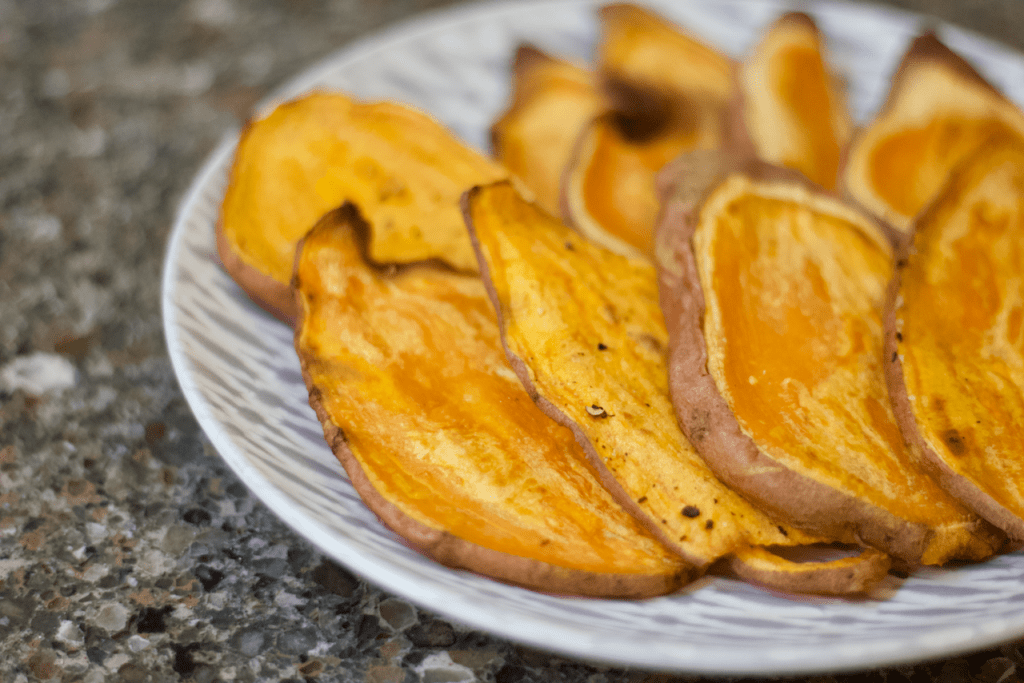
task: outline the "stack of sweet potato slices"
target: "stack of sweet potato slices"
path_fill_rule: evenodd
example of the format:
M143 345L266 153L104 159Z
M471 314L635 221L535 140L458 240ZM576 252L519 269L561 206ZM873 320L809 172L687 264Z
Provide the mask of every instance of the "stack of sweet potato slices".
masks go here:
M594 66L577 64L523 45L512 59L512 97L491 129L494 161L466 147L429 116L394 102L362 103L340 93L313 93L249 123L239 144L216 235L221 258L232 277L258 304L295 326L295 343L314 408L329 442L366 504L396 533L437 561L538 590L587 596L642 597L668 593L707 571L729 573L776 590L841 595L869 592L890 569L986 558L1004 547L1005 533L1024 539L1024 481L1016 472L1024 406L1021 259L1024 115L931 34L914 41L900 66L888 101L872 123L855 132L841 80L829 68L826 39L804 13L783 14L742 60L734 60L648 9L616 3L598 11L602 33ZM970 392L947 377L960 366L939 350L951 324L971 328L957 352L984 345L984 357L962 367ZM964 279L999 295L991 310L968 312L964 291L934 282L937 267L948 284ZM935 300L961 296L965 319L951 323ZM948 255L966 250L995 265L984 275ZM830 548L826 559L795 562L786 548ZM952 249L967 222L976 238ZM924 154L902 154L908 139Z

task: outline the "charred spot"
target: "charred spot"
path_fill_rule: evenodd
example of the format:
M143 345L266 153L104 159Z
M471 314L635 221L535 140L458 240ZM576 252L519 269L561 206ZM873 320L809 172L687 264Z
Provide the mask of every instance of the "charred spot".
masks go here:
M895 336L897 340L898 341L902 342L903 341L903 337L901 332L896 332Z
M785 528L781 526L777 526L778 531L784 536L788 537L788 533Z
M955 429L949 429L942 434L942 438L953 454L957 456L963 456L967 449L964 437Z
M705 523L705 529L708 530L712 530L714 526L714 522L712 519L708 519Z
M891 362L896 362L896 361L898 357L898 353L894 351L891 357Z
M637 500L638 505L639 504L642 504L646 502L647 501L647 497L645 496L643 496Z
M576 248L574 246L571 242L567 241L564 244L564 245L566 249L572 251Z
M606 418L609 416L606 410L602 407L596 404L592 404L591 406L587 406L586 411L590 416L601 419Z
M608 346L603 343L598 343L597 347L599 351L603 351L608 349Z
M687 505L682 509L681 514L688 518L693 518L697 517L701 514L699 508L695 506L691 505Z

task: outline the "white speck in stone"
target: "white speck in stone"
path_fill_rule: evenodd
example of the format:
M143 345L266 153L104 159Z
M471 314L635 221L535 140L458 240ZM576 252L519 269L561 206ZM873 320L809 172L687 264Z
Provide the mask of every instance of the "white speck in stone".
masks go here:
M72 136L70 147L70 153L72 157L89 158L94 158L99 156L106 150L108 137L106 132L101 126L93 126L82 131L76 128Z
M236 679L237 673L235 667L225 667L220 670L219 674L221 681L232 681Z
M244 631L238 637L238 648L241 653L251 657L256 656L263 648L265 638L262 633L255 631Z
M210 607L217 609L222 609L225 605L228 597L224 591L218 591L207 595L207 601Z
M19 356L0 368L0 388L10 391L21 389L31 394L39 395L52 391L60 391L74 386L76 379L75 366L63 356L51 353L37 352L23 356Z
M114 369L112 364L105 354L96 353L88 356L85 363L85 369L89 376L95 378L107 378L113 376Z
M44 212L23 211L14 213L12 223L12 227L31 241L38 242L51 242L60 238L63 230L63 224L59 218L51 214Z
M269 544L263 539L258 537L254 537L249 541L248 545L251 550L258 550L264 548Z
M116 391L111 387L102 384L96 391L96 394L90 402L89 407L95 413L101 412L107 409L116 399L118 395Z
M98 523L91 522L86 524L86 531L91 541L96 542L105 539L108 534L108 530L106 526Z
M44 74L41 85L41 94L45 97L51 99L60 99L66 96L70 91L71 87L70 78L65 70L57 67L50 69Z
M83 680L83 683L105 683L105 672L99 668L95 668L88 672Z
M237 20L237 14L233 3L228 0L193 0L189 8L190 15L198 22L212 27L225 28L232 26Z
M73 622L68 620L62 620L57 630L56 637L57 640L71 646L77 647L84 644L84 635L80 628Z
M128 648L133 652L137 653L149 647L150 643L148 639L139 635L132 635L127 642Z
M275 604L281 607L290 607L305 604L305 601L292 594L282 590L277 593L274 600Z
M33 564L32 561L20 559L0 559L0 579L6 579L10 573Z
M83 574L83 580L93 583L97 582L108 574L110 570L109 566L102 563L96 563L90 565Z
M173 558L169 557L159 550L151 549L145 552L137 565L137 570L141 573L150 576L159 576L173 569L175 563Z
M447 652L429 654L415 669L421 680L442 680L454 683L470 682L475 680L475 675L472 670L462 665L453 662ZM433 674L428 677L427 672Z
M136 587L138 584L138 580L134 577L130 576L125 579L125 582L131 587Z
M71 550L71 555L77 560L82 561L86 558L85 549L86 546L81 546L81 547Z
M124 629L130 612L121 604L116 602L112 602L106 604L99 609L93 620L93 624L100 628L104 629L110 633L116 633Z
M105 660L104 664L108 671L117 671L122 666L131 660L131 656L124 653L116 653Z

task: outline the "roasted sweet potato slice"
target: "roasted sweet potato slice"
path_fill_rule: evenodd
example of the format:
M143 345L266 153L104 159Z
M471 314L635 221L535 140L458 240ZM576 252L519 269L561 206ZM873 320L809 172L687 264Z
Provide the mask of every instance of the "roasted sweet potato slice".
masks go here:
M479 277L456 273L439 265L416 265L380 270L364 260L366 226L350 204L325 216L301 243L294 279L300 314L294 339L311 399L328 441L366 503L385 523L419 549L443 563L539 590L588 596L637 597L668 593L696 573L638 525L604 490L570 431L554 423L536 408L511 371L503 353L494 315Z
M744 121L757 156L771 163L800 171L810 180L828 189L836 188L841 156L854 129L843 86L828 68L824 53L824 40L813 20L807 14L794 12L785 14L773 23L741 65L740 86Z
M572 226L596 243L624 255L649 258L653 255L654 228L659 206L654 180L662 166L690 147L692 140L685 131L671 130L652 139L639 141L631 139L621 127L618 114L608 113L593 120L583 129L563 184L566 217Z
M692 157L671 167L681 175L680 191L669 198L658 230L661 301L670 334L669 382L678 420L704 459L725 483L793 527L879 548L908 566L985 558L1002 543L1002 534L969 512L931 479L904 446L886 394L881 354L884 293L893 265L890 243L877 223L789 171L751 162L729 173L729 163L718 158L726 179L709 172L710 192L695 187L708 158Z
M874 120L853 141L843 173L843 182L848 192L862 205L900 230L908 231L915 215L928 204L943 185L951 169L992 135L999 134L1014 138L1024 137L1024 113L988 82L967 62L929 33L919 37L911 44L897 70L886 102Z
M612 111L595 119L582 133L563 182L563 217L574 227L603 246L628 256L653 255L654 225L659 207L654 178L663 165L685 151L731 146L736 136L731 109L735 91L731 60L657 14L632 4L611 4L600 9L602 36L598 48L598 68Z
M646 108L643 103L630 99L630 94L638 92L662 97L673 102L673 108L690 109L689 119L718 115L714 110L724 111L735 95L732 60L697 37L653 11L630 3L614 3L602 7L599 11L601 34L597 57L598 67L610 95L626 96L615 103L615 110L631 114L643 114Z
M981 148L956 169L937 199L917 220L891 289L887 317L886 368L895 411L904 434L912 449L934 467L938 480L954 495L1019 541L1024 539L1024 477L1020 476L1024 454L1024 164L1024 148L996 142Z
M517 49L512 68L512 95L509 105L491 128L492 147L496 158L533 193L538 204L554 216L561 213L561 181L575 144L584 125L603 110L605 103L594 73L588 69L569 61L553 57L530 45L522 45Z
M474 272L477 266L458 212L458 198L465 189L480 182L506 177L507 173L499 165L463 145L436 121L413 109L391 102L361 103L339 93L314 93L279 106L264 118L251 121L241 136L234 159L217 229L218 252L226 269L255 301L285 320L295 318L294 301L289 287L296 244L322 214L347 200L357 202L372 227L371 257L377 261L403 263L439 257L458 269Z
M692 564L704 568L723 556L754 573L769 563L775 571L759 571L757 578L784 590L823 590L823 582L800 581L806 568L752 548L812 543L822 540L778 524L721 483L698 456L677 425L669 398L665 360L667 336L658 304L655 268L644 260L626 258L587 241L519 196L508 182L472 189L464 200L467 222L479 255L483 277L495 305L507 353L518 376L546 414L573 430L616 497ZM876 553L861 558L862 579L857 591L885 575L889 558Z

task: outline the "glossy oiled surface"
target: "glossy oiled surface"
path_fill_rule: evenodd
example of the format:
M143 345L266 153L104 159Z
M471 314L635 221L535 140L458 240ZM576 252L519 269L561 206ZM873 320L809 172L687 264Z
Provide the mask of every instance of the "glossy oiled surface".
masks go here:
M1024 273L1024 153L1019 148L987 149L956 173L935 207L916 226L914 247L902 272L901 304L895 315L907 394L920 431L928 446L955 472L969 480L1019 517L1024 517Z
M640 259L630 259L593 245L520 198L508 184L496 184L474 192L468 210L494 292L500 304L504 337L510 352L524 363L537 393L573 422L593 447L593 451L629 497L667 538L702 565L749 545L807 543L806 536L790 529L787 536L776 524L715 478L680 430L669 399L665 355L667 335L658 302L655 267Z
M886 510L901 519L933 527L937 531L921 561L943 563L952 557L988 554L966 529L972 517L919 468L904 445L888 400L882 367L882 312L885 290L892 268L892 253L879 228L837 202L815 195L794 183L760 183L735 174L714 192L703 207L693 243L706 305L704 333L708 349L708 369L742 428L765 454L792 470Z
M365 265L350 227L327 217L306 240L296 272L303 302L303 323L295 341L308 377L331 421L343 430L348 446L377 492L411 518L483 547L576 569L607 573L675 575L683 566L612 501L586 464L584 455L568 430L557 425L536 408L511 371L503 354L494 315L479 279L428 266L412 267L389 278Z
M239 143L221 213L222 230L234 249L247 264L285 284L291 277L295 244L323 214L347 200L357 202L373 227L372 257L380 262L410 262L427 258L442 258L457 268L473 271L477 267L462 225L457 203L461 192L474 184L506 176L498 165L463 145L435 120L409 107L393 102L361 103L337 93L313 93L280 106L264 118L250 122Z
M823 40L812 20L803 14L789 14L774 23L743 64L741 75L746 126L760 158L773 163L800 171L813 182L830 189L836 185L841 153L852 131L852 123L847 108L842 84L838 82L825 61Z

